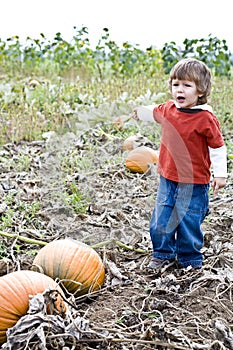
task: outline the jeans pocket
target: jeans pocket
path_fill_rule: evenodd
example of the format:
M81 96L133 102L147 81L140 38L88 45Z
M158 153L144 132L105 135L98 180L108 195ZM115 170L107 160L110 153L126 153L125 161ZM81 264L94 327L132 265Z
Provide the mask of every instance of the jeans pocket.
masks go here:
M194 185L193 187L193 191L189 206L189 211L195 213L199 213L202 217L203 215L203 219L207 216L209 212L209 207L208 209L209 203L209 197L208 195L209 185Z
M170 205L171 197L172 185L171 181L167 180L161 176L157 194L157 204L160 205Z

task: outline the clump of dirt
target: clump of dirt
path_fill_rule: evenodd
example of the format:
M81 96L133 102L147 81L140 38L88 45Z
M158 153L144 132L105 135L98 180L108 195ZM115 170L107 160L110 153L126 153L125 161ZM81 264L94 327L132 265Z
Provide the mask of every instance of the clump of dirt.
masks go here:
M0 151L1 166L0 185L1 206L0 213L2 219L0 271L2 275L18 269L29 269L37 250L41 248L37 241L49 242L55 239L70 237L84 242L94 247L103 259L106 269L106 280L100 291L72 300L73 320L69 325L74 324L74 319L80 317L88 323L88 328L81 329L79 339L69 333L67 320L62 333L51 334L47 327L44 333L44 348L38 336L27 342L27 349L54 349L54 337L57 341L57 349L195 349L233 349L232 319L233 245L233 222L232 203L233 195L232 176L228 180L228 184L215 198L210 194L210 214L202 225L205 234L204 263L202 270L180 269L174 264L157 273L146 268L151 256L151 245L148 228L157 190L158 178L155 165L151 165L145 174L130 173L125 167L124 162L127 152L122 149L123 140L117 137L109 138L105 135L98 136L94 131L80 137L70 134L60 137L53 133L46 135L46 139L36 142L4 145ZM71 189L74 183L80 193L87 195L83 200L87 211L78 211L73 202L67 200L67 195L72 193ZM80 158L90 162L87 168L79 166ZM87 147L89 143L95 144L94 150ZM2 348L10 349L6 343Z

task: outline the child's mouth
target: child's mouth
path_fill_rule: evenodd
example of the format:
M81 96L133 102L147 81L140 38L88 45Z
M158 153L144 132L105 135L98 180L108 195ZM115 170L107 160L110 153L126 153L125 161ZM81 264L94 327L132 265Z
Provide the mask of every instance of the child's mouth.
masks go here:
M178 96L177 99L178 102L184 102L185 100L185 98L181 96Z

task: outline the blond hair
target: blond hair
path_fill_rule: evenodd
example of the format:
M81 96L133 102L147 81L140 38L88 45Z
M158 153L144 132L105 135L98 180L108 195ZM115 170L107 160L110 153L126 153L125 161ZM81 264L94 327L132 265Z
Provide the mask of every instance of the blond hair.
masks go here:
M197 88L198 94L202 95L198 99L197 105L199 105L207 103L207 98L210 94L211 88L211 74L209 68L202 62L196 59L188 58L180 61L173 67L170 73L169 82L170 92L172 88L172 80L174 79L191 81L195 83Z

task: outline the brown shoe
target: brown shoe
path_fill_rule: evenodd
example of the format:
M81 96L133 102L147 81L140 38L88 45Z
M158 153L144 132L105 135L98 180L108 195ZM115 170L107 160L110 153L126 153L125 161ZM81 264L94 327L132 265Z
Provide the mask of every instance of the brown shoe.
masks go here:
M174 264L174 260L170 260L166 259L166 260L158 258L152 258L152 259L147 267L151 269L159 270L165 267L165 266L172 265Z

